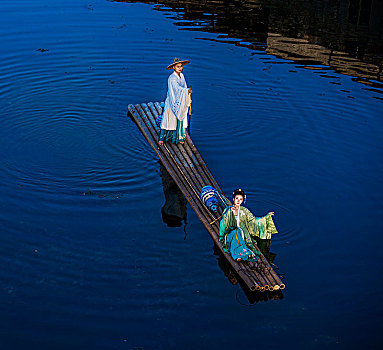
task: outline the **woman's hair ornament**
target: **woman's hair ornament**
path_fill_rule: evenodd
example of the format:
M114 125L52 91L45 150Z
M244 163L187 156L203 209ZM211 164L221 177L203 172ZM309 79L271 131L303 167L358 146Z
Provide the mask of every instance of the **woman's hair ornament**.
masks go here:
M244 191L240 188L233 191L233 201L237 195L241 195L243 198L243 203L247 202L246 201L246 195Z

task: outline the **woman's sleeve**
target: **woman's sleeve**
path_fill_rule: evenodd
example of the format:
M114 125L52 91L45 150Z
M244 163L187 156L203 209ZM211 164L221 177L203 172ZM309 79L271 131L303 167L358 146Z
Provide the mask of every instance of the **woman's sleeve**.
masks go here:
M188 88L185 88L179 85L177 81L174 79L170 79L168 88L172 90L173 94L174 97L170 99L170 106L173 112L180 121L184 120L183 119L183 113L184 109L188 107L187 103L188 101Z
M249 210L247 213L247 223L249 228L249 232L251 236L255 237L259 237L259 231L256 218Z
M275 224L273 220L273 217L269 214L267 214L266 217L266 232L268 237L270 237L269 239L271 239L271 236L273 234L279 233L278 232L276 228Z
M269 213L265 216L256 218L256 224L258 231L258 237L261 239L271 239L272 235L273 234L278 233L272 217Z

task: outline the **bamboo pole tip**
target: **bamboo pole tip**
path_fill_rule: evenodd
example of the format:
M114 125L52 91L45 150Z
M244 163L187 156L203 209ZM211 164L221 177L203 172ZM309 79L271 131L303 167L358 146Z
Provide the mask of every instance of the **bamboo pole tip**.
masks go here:
M192 139L187 134L186 141L183 145L164 144L162 147L158 143L158 129L155 124L155 118L161 109L158 103L148 102L150 103L130 104L127 105L128 113L141 131L148 142L175 180L194 210L222 252L222 245L218 240L217 227L219 227L219 221L202 205L198 194L203 186L207 184L214 185L222 194L222 191L207 167ZM246 267L247 273L241 271L236 264L232 264L235 269L243 280L252 291L256 290L262 292L267 291L271 291L285 288L265 259L261 254L262 265L259 263L253 266L263 267L263 263L268 268L264 269L252 269L252 266ZM184 167L188 173L187 177L183 173ZM183 174L189 185L184 184ZM226 253L228 259L230 262L231 256ZM214 226L210 222L215 219ZM223 195L227 202L231 202Z

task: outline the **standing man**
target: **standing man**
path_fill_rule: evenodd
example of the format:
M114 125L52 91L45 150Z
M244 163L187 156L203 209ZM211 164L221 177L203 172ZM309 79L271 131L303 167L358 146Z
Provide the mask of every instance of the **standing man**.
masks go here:
M167 97L165 103L162 121L160 126L159 139L159 145L161 146L165 142L179 143L183 144L186 138L186 130L188 125L187 116L188 110L191 103L191 97L192 89L187 87L186 81L182 73L184 64L185 65L191 61L174 58L173 63L166 68L169 70L174 68L174 72L168 77L168 88Z

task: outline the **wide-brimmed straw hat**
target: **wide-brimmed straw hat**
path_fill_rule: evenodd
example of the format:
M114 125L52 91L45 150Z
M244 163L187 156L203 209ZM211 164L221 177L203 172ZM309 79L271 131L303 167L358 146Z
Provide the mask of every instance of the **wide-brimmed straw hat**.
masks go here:
M188 60L181 60L176 57L175 57L172 64L170 64L167 68L167 70L169 70L173 68L175 64L181 63L183 66L191 62Z

